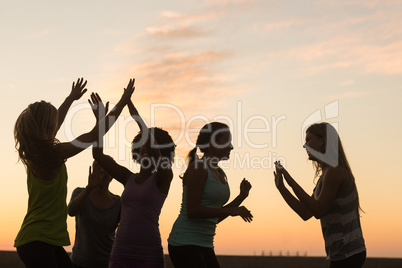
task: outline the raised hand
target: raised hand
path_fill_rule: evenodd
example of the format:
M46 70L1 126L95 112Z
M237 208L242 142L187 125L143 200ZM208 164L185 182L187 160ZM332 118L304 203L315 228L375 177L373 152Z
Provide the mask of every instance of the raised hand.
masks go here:
M88 100L96 119L98 121L106 116L107 113L109 108L109 102L106 103L106 107L103 103L102 100L98 94L96 93L92 93L91 96L91 100Z
M122 101L124 105L125 104L128 104L131 99L131 97L135 89L134 85L135 81L134 77L133 79L130 79L128 84L126 88L124 88L124 92L122 96L120 101Z
M276 170L276 174L274 171L275 178L275 182L277 186L277 187L283 185L283 177L290 186L293 182L295 182L291 175L288 172L281 164L279 161L276 161L275 164ZM278 179L277 177L278 175Z
M249 181L244 178L241 183L240 186L240 195L245 198L246 197L248 197L249 193L249 192L252 187Z
M69 96L72 100L76 100L80 99L87 90L85 87L87 83L87 80L84 81L83 78L79 78L78 77L77 82L73 82L71 92Z
M274 171L273 173L274 175L274 181L277 188L279 189L283 187L284 187L283 176L283 174L282 173L278 173Z
M93 164L93 169L92 171L90 166L89 169L88 183L87 188L90 190L92 190L99 186L101 183L101 168L99 164L95 161Z

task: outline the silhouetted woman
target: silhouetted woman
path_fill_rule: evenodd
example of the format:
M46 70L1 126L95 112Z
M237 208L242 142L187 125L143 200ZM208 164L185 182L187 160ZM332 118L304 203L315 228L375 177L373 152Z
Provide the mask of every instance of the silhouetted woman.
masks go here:
M132 159L141 165L139 173L133 173L128 169L118 164L110 157L103 154L102 147L93 147L93 156L111 176L124 185L124 190L121 197L122 206L121 217L113 246L109 264L109 268L165 268L164 258L159 229L159 218L163 204L168 194L173 175L171 165L174 155L175 145L168 132L158 128L152 128L148 129L140 117L131 100L128 105L131 115L135 119L141 130L135 137L132 144Z
M87 186L85 188L77 187L73 192L68 207L68 214L75 217L76 227L75 242L72 251L71 258L74 268L108 268L110 255L115 236L115 232L119 222L120 218L121 207L120 196L112 194L109 190L109 184L113 178L94 160L91 171L90 167Z
M50 103L43 101L32 103L21 113L16 122L14 132L16 148L19 154L19 158L26 167L29 199L27 212L14 244L20 258L28 268L37 267L44 268L71 267L71 261L63 247L70 244L66 221L67 213L66 195L67 191L67 172L65 161L69 158L79 153L98 139L100 126L105 133L111 127L130 98L133 91L134 79L130 81L120 100L106 118L96 122L95 127L87 133L81 135L71 142L60 143L56 138L56 134L64 120L65 116L73 101L78 100L86 91L86 83L82 78L72 85L72 91L58 110ZM97 111L97 107L92 106L93 110Z
M183 188L182 203L180 213L174 224L168 240L168 244L169 254L173 264L176 268L189 267L220 267L215 255L213 242L217 223L229 216L240 216L247 222L251 222L253 215L243 206L239 207L240 205L248 195L251 185L247 180L243 179L240 186L240 193L230 204L224 205L229 200L230 192L228 182L225 173L218 165L219 161L229 159L230 152L233 148L231 134L227 125L217 122L213 122L206 125L201 129L194 149L189 152L189 165L183 176ZM204 154L202 158L198 160L197 153L197 147Z
M315 218L320 219L325 243L325 249L330 262L330 268L340 267L344 268L351 267L355 268L362 267L366 257L366 249L360 222L360 210L359 199L355 180L348 162L339 137L337 132L333 126L328 123L318 123L310 126L306 132L306 141L304 147L307 151L310 160L314 163L316 170L316 176L320 176L312 196L308 195L280 164L276 161L276 172L274 172L275 182L276 186L284 199L287 203L303 220L307 220L314 216ZM295 196L288 190L284 183L283 178L293 191Z

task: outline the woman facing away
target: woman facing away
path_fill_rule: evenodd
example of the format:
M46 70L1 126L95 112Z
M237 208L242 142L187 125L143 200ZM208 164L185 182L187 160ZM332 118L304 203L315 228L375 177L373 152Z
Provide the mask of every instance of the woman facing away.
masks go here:
M362 267L366 257L366 249L360 222L360 210L359 199L355 179L348 162L341 142L337 132L333 126L325 122L311 125L306 131L306 141L304 147L307 151L309 159L314 163L316 170L316 176L320 175L316 186L311 197L307 194L280 163L276 161L276 172L274 172L275 182L276 186L284 199L287 203L303 220L307 220L314 216L315 218L320 219L325 243L325 249L330 262L329 267L334 268L339 267L346 268L351 267L355 268ZM284 183L283 178L293 191L295 196L288 190Z
M76 227L75 242L72 251L71 258L74 268L107 268L113 243L120 218L121 205L120 196L112 194L109 190L109 184L113 178L94 160L91 171L90 167L87 186L84 188L79 187L74 190L70 201L68 205L68 214L75 217Z
M26 167L29 199L28 200L28 208L20 230L15 240L15 245L19 256L27 268L38 267L42 268L53 267L71 267L71 261L63 247L70 244L66 221L67 213L66 195L67 191L67 172L65 160L79 153L98 139L99 131L101 127L105 133L113 124L130 98L133 91L134 79L130 81L120 100L106 118L97 121L95 127L90 131L81 135L71 142L59 142L56 138L56 134L64 120L67 112L73 101L80 99L85 92L86 81L81 78L77 80L77 84L73 83L71 92L58 110L48 102L43 101L32 103L21 113L16 122L14 132L15 143L20 159ZM97 107L92 106L95 111Z
M168 248L170 257L172 262L176 268L220 267L215 255L213 242L217 223L229 216L240 216L247 222L251 222L253 217L250 212L245 207L240 205L248 195L252 185L247 180L243 179L240 186L240 193L233 201L226 205L224 204L229 200L230 192L228 182L225 173L218 165L219 161L229 159L230 152L233 148L231 141L231 135L228 125L217 122L212 122L204 126L201 130L197 139L196 147L188 153L189 165L183 176L183 188L182 203L180 213L174 224L168 239ZM199 148L204 155L200 160L197 156L197 148Z
M128 169L118 164L110 157L103 154L102 147L93 147L93 156L111 176L124 185L124 190L121 197L122 206L120 223L116 233L109 264L109 268L165 268L164 258L159 229L159 218L163 204L168 194L173 174L171 168L175 149L175 145L169 133L159 128L152 128L148 129L140 117L132 102L128 106L131 114L136 121L140 128L140 133L136 135L132 143L132 159L141 165L139 173L133 173Z

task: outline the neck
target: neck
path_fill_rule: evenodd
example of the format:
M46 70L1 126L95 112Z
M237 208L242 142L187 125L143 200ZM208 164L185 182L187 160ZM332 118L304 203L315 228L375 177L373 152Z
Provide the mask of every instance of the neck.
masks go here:
M148 176L152 175L153 171L153 169L145 168L141 168L139 173L144 176Z
M210 157L212 156L205 155L203 158L206 163L213 168L217 168L218 166L218 164L220 160L216 157Z

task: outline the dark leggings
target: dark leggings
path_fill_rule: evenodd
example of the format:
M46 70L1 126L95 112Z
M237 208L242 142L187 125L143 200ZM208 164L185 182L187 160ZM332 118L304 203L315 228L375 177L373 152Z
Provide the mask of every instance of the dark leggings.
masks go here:
M213 248L209 248L189 245L187 246L174 246L168 245L168 249L170 258L175 268L189 268L187 267L196 268L219 268L220 266L218 262Z
M363 252L353 255L350 257L343 260L337 261L331 261L330 263L329 268L361 268L363 265L365 261L366 257L366 251L363 251Z
M17 248L17 252L20 258L25 265L26 268L71 268L72 264L69 256L62 246L56 246L48 244L43 242L37 241L33 241L18 247Z

